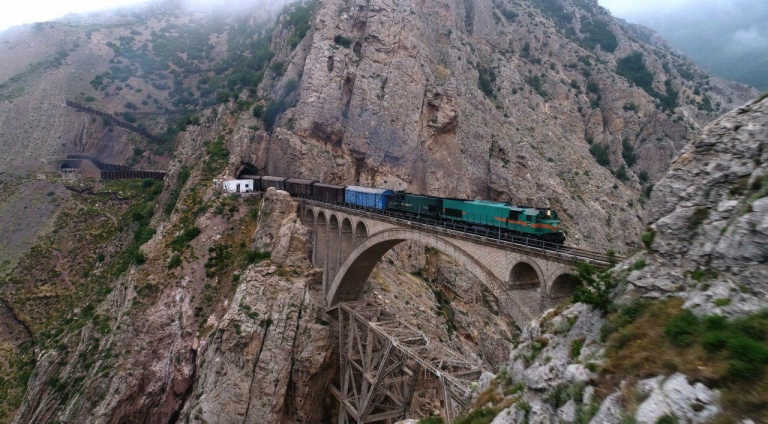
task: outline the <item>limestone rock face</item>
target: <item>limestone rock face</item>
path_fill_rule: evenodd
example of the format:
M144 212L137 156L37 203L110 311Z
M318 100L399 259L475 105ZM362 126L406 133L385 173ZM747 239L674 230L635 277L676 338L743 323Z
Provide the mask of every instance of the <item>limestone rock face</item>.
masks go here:
M311 423L318 422L323 418L322 393L329 377L331 349L329 327L315 323L321 312L309 293L312 277L284 277L279 275L276 267L251 268L243 277L244 281L233 298L229 309L210 338L201 342L198 376L194 401L187 407L193 422L282 422Z
M534 323L524 332L522 342L510 353L509 373L515 381L524 381L528 388L542 391L552 389L566 382L585 382L594 376L582 364L572 363L583 355L586 362L599 359L599 332L601 321L598 313L583 304L577 304L550 321L546 321L546 328L542 329ZM571 346L578 339L583 346L577 358L571 358Z
M649 227L655 234L648 259L650 266L630 275L630 294L648 296L679 295L688 300L685 306L707 314L712 313L738 315L759 310L764 304L768 291L766 284L768 252L768 167L768 99L740 107L710 124L698 139L690 144L674 162L669 173L656 187L650 203Z
M278 59L288 62L284 76L278 82L265 82L259 87L260 95L278 96L288 80L300 82L294 106L281 115L271 136L254 135L245 121L233 134L238 140L237 161L249 161L270 174L312 178L333 183L372 185L442 196L490 199L553 207L559 210L569 234L569 244L622 251L635 246L642 230L643 197L646 175L652 182L662 177L673 157L694 137L700 126L713 117L694 106L704 98L694 94L700 72L692 63L672 52L668 45L635 27L616 21L595 2L561 2L570 19L567 26L531 2L503 3L490 1L438 0L412 3L387 0L365 3L348 0L328 0L316 3L312 30L294 50L279 48ZM656 99L614 72L618 61L634 52L642 52L658 92L679 92L678 107L667 113ZM723 107L733 107L756 95L755 90L712 79L715 88L705 96ZM604 23L617 40L615 50L578 43L590 22ZM608 148L609 168L598 165L590 151L593 144ZM629 171L624 182L615 177L622 166ZM692 77L685 70L695 70Z
M301 224L298 215L299 206L297 202L293 201L287 192L269 188L264 195L263 209L260 214L258 228L253 238L254 247L271 252L271 260L276 263L291 266L309 267L309 249L311 245L309 241L309 230Z
M656 377L639 382L638 386L642 393L648 396L638 407L635 416L638 423L647 424L656 423L658 419L665 415L673 415L682 422L699 423L709 422L720 410L716 403L719 396L718 392L708 388L699 382L692 385L687 382L685 375L677 373L665 379L663 376Z

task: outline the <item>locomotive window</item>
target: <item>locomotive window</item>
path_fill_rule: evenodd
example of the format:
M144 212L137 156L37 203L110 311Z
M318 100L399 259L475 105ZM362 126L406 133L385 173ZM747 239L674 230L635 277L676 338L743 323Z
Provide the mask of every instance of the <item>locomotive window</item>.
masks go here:
M430 212L435 212L437 209L438 208L434 205L428 205L427 209L429 213Z
M449 208L445 208L445 214L450 217L458 218L462 218L463 214L461 210Z
M514 211L510 211L509 214L509 220L511 220L515 221L519 220L519 216L518 212Z

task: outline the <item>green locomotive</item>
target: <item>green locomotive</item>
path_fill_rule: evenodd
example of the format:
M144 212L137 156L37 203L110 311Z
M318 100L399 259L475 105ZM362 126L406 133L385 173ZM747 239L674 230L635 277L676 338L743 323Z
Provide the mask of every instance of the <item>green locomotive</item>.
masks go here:
M396 192L391 197L388 208L404 212L410 215L457 221L485 227L497 228L502 231L531 236L553 243L564 244L565 236L561 229L560 220L556 212L550 209L541 209L526 207L519 207L505 203L482 200L469 201L465 200L416 195L403 192Z

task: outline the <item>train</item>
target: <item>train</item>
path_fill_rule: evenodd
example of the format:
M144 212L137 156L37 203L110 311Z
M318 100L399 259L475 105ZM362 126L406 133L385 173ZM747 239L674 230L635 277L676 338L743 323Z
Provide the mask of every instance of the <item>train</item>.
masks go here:
M420 195L400 191L351 185L347 186L327 184L313 180L267 176L246 175L239 178L253 180L253 189L263 191L271 187L288 192L291 196L307 198L329 203L344 204L373 210L394 212L410 218L451 221L467 225L510 234L529 237L561 245L565 243L565 234L562 229L560 219L556 211L550 208L538 208L526 206L516 206L508 203L485 200L470 200Z

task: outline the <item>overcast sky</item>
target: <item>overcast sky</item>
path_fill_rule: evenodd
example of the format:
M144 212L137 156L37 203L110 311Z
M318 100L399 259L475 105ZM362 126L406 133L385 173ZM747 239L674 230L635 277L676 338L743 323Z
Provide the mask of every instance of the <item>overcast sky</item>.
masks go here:
M610 10L614 16L629 19L636 16L643 16L668 12L676 10L691 4L714 3L727 3L727 0L631 0L598 0L600 5Z
M70 13L78 13L94 11L128 5L132 5L146 2L148 0L3 0L2 13L0 13L0 31L16 25L27 23L42 22L61 17Z

